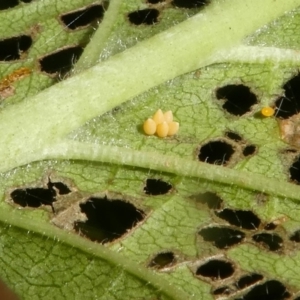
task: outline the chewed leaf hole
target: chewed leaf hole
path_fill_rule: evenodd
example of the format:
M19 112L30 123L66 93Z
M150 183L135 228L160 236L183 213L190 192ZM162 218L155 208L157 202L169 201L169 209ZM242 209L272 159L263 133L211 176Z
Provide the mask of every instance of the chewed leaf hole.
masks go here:
M14 203L15 203L23 207L35 207L33 208L39 207L42 205L48 205L52 206L52 203L56 200L55 197L56 194L54 190L50 189L40 188L29 188L25 189L17 189L13 191L10 195Z
M233 146L221 140L217 140L219 141L212 141L202 145L199 151L198 158L200 161L212 164L221 165L226 165L229 161L234 152L234 150Z
M213 293L215 295L228 295L232 292L230 288L231 287L225 286L223 287L221 287L214 290Z
M247 275L242 277L238 280L236 284L235 284L238 289L243 289L247 288L247 287L252 285L263 279L263 276L259 274L254 273L254 274Z
M250 230L254 230L258 228L260 224L260 219L251 211L235 210L229 209L225 209L219 212L215 212L218 217L223 219L227 221L229 224L237 226L241 228Z
M24 51L25 52L31 47L32 43L32 39L30 36L26 35L21 35L19 36L13 37L2 40L0 40L0 61L9 61L21 59L24 55Z
M264 228L266 230L272 230L276 229L277 225L275 223L271 222L271 223L266 224Z
M173 0L171 4L177 7L184 8L197 8L202 7L209 3L211 1L205 0Z
M147 0L148 3L153 4L157 4L163 2L165 2L165 0Z
M216 91L216 96L218 100L222 100L224 103L222 107L228 112L233 115L240 116L245 114L250 111L252 106L257 103L258 103L256 95L250 91L250 88L244 85L227 85L220 88Z
M156 9L142 9L144 10L139 10L132 12L128 14L128 18L130 22L131 23L135 25L143 25L141 24L148 25L152 25L158 22L159 11Z
M252 237L253 241L259 243L270 250L271 251L275 251L279 250L282 246L283 240L280 236L274 233L271 234L267 233L259 233L261 234L257 234Z
M204 192L206 193L195 194L197 195L192 195L190 198L198 202L205 204L211 209L220 209L222 205L223 201L217 194L210 192Z
M81 234L93 241L104 243L110 242L120 237L132 229L136 224L144 219L145 215L143 211L138 209L132 204L118 199L114 200L110 200L106 197L102 198L92 198L94 197L88 199L85 203L80 204L81 211L86 214L88 220L84 222L80 221L74 223L74 229Z
M291 166L289 170L290 175L290 179L297 184L300 184L300 157L297 157L296 159Z
M154 268L160 269L166 267L168 267L172 265L177 261L173 252L164 252L158 254L152 259L148 265L149 267Z
M275 112L276 117L283 118L281 119L286 119L300 112L300 74L298 74L285 83L283 87L284 91L284 95L278 98L275 103L276 107Z
M80 27L86 26L102 18L104 13L104 9L102 5L93 5L83 9L68 13L61 16L61 20L66 27L72 30L74 30Z
M3 10L11 8L16 6L19 5L19 1L17 0L3 0L1 1L0 2L0 10Z
M247 145L243 150L243 155L246 157L252 155L256 152L256 146L254 145Z
M242 137L238 134L234 132L228 131L229 132L225 132L225 136L232 140L236 142L238 142L242 141Z
M209 261L202 265L198 267L196 271L196 275L200 275L204 277L208 277L213 280L219 280L230 277L234 272L234 268L232 264L232 263L223 260L219 260L215 259Z
M244 239L245 235L242 231L236 230L230 228L224 227L208 227L200 230L198 233L202 238L206 241L212 242L216 247L220 249L224 249L230 247L239 243Z
M71 193L71 191L67 185L61 182L53 182L49 181L47 185L49 189L55 189L57 190L59 195L65 195Z
M300 230L298 230L294 232L290 238L290 240L298 243L300 242Z
M31 207L36 208L42 205L48 205L52 207L52 211L54 212L53 202L55 202L57 195L63 195L68 194L72 192L67 185L62 182L51 182L50 177L47 186L49 188L27 188L17 189L10 193L11 198L14 203L19 205L22 207Z
M63 75L70 71L72 67L79 58L83 52L83 48L79 46L75 46L77 47L72 47L66 48L48 55L40 59L41 70L47 73L51 74L55 74L60 73L58 74Z
M160 195L168 193L172 188L172 185L166 182L159 179L147 179L146 182L144 189L145 194L150 195Z
M264 283L265 284L258 285L252 288L246 295L241 298L237 298L236 300L256 300L260 299L267 300L282 300L286 299L290 297L290 294L282 283L276 280L271 280Z

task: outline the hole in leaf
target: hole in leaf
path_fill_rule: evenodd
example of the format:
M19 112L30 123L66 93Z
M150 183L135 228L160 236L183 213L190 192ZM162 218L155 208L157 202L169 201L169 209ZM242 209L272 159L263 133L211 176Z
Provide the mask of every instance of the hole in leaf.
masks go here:
M55 198L56 194L54 190L50 189L40 188L29 188L25 189L17 189L13 191L10 195L14 203L15 203L23 207L35 207L33 208L39 207L42 205L48 205L52 206L52 203L56 200Z
M152 25L158 22L159 11L156 9L142 9L144 10L139 10L132 12L128 14L128 18L130 22L131 23L135 25L139 25L143 24L148 25Z
M197 8L202 7L208 4L211 1L205 0L173 0L171 4L177 7L184 8Z
M207 192L199 194L195 195L192 195L191 198L197 201L207 205L210 209L220 209L223 201L217 194L210 192Z
M290 179L297 184L300 184L300 157L297 157L293 164L291 166L289 170L290 175Z
M224 141L219 140L217 141L212 141L207 143L202 146L201 147L199 151L198 158L200 161L212 164L222 165L226 165L229 161L234 152L233 146L229 144Z
M41 70L45 72L50 74L54 74L58 73L62 75L66 74L71 69L74 64L79 58L83 51L83 48L79 46L75 46L77 47L70 47L51 54L40 59Z
M176 261L176 260L175 256L173 252L163 252L165 253L160 253L155 256L150 262L148 266L154 268L160 269L165 267L173 265Z
M80 27L86 26L93 23L93 22L102 18L104 14L104 9L102 5L97 4L83 9L72 12L65 14L60 17L65 26L72 30L74 30Z
M230 288L227 286L223 286L225 287L221 287L214 290L213 293L215 295L228 295L232 292Z
M281 248L282 246L283 241L281 237L278 235L274 233L273 234L265 233L259 233L261 234L257 234L252 237L253 241L254 241L261 244L265 247L269 249L271 251L275 251Z
M251 211L235 210L229 209L225 209L219 212L215 212L218 217L223 219L227 221L229 224L237 226L244 229L253 230L258 228L260 224L260 219Z
M221 260L218 260L214 259L216 260L211 260L207 262L199 267L198 268L196 272L196 275L200 275L202 276L211 278L213 280L218 280L230 277L234 272L234 268L232 264L229 262Z
M247 288L247 287L252 285L263 279L263 276L259 274L254 273L254 274L247 275L240 278L236 284L236 287L239 289L243 289Z
M110 200L105 197L103 198L90 198L84 203L80 204L81 211L86 214L88 220L84 222L79 221L74 224L74 229L93 241L104 243L110 242L122 236L130 230L139 222L144 219L144 212L138 209L131 203L120 200Z
M234 132L232 132L228 131L230 132L225 132L225 136L232 140L236 142L242 141L242 137L236 133Z
M11 8L16 6L19 5L19 1L17 0L1 0L0 3L0 10L3 10Z
M277 225L273 223L269 223L265 225L264 229L267 230L272 230L276 229Z
M153 4L157 4L163 2L165 2L165 0L147 0L148 3Z
M290 295L286 288L281 282L275 280L271 280L264 283L265 284L258 285L252 288L246 295L241 298L236 299L238 300L256 300L260 299L267 300L282 300L286 299L291 296Z
M290 240L298 243L300 242L300 230L297 230L297 232L296 230L290 238Z
M283 88L284 90L284 94L283 96L278 98L275 103L276 107L275 110L275 115L280 118L286 119L300 112L300 74L298 74L292 78L284 84Z
M243 232L229 228L223 227L208 227L200 230L198 233L206 241L212 242L216 247L220 249L224 249L230 247L239 243L244 239L245 235Z
M250 145L246 146L243 150L243 155L247 157L248 156L253 155L256 151L256 146L254 145Z
M49 189L57 188L56 189L58 190L59 194L59 195L63 195L71 193L71 191L68 187L68 186L61 182L53 182L49 181L48 184L47 183Z
M144 188L144 192L148 195L160 195L168 193L172 188L172 185L166 182L159 179L147 179L146 181L146 185Z
M10 61L20 59L23 53L27 51L31 46L32 44L32 40L30 36L24 35L20 35L20 36L8 38L3 40L0 40L0 60L3 61Z
M222 107L228 112L233 115L240 116L245 114L250 111L252 106L258 102L255 94L251 92L249 87L242 85L228 85L220 88L216 91L216 95L217 99L225 101Z

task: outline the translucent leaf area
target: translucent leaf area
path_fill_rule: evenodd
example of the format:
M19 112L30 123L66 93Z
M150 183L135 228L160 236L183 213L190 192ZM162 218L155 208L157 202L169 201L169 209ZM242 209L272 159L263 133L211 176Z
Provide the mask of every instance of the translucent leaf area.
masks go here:
M243 5L237 0L156 0L66 1L35 0L31 1L3 1L0 5L0 114L1 143L0 148L0 190L2 195L0 205L0 279L21 299L300 299L300 162L299 121L300 99L299 50L300 0L288 0L281 3L271 1L245 0ZM155 134L145 134L143 124L149 118L154 118ZM5 299L7 290L0 282L0 299ZM179 122L179 130L171 133L172 122ZM162 122L168 129L163 138ZM158 109L166 114L159 120Z

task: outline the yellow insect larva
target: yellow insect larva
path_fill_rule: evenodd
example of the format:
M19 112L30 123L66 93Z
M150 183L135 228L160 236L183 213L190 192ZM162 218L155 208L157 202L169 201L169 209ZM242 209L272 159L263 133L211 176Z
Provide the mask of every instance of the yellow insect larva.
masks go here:
M167 136L168 135L169 127L168 123L164 121L164 122L161 123L157 125L156 132L157 136L163 138Z
M275 114L275 110L271 107L263 107L261 110L261 114L265 117L270 117L274 115Z
M157 125L163 122L164 122L165 118L164 120L164 115L161 109L158 109L156 113L154 114L152 120L153 118L153 120Z
M171 123L173 120L173 115L172 111L168 110L170 111L165 112L164 115L164 119L167 123Z
M150 118L149 118L144 122L143 127L143 129L145 133L145 134L150 135L154 135L156 131L157 127L156 123Z
M168 136L172 136L174 135L178 132L179 128L179 123L177 122L171 121L173 122L171 122L168 124L169 128L167 136L168 134Z

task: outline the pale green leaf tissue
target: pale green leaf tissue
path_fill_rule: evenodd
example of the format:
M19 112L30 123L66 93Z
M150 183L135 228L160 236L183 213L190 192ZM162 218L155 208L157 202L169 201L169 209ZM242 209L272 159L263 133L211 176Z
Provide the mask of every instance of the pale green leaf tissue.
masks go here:
M23 299L217 299L212 291L223 286L232 286L242 275L254 273L262 274L265 280L279 280L292 294L300 290L299 246L288 239L300 226L300 187L289 181L288 169L291 162L280 154L290 146L280 139L278 123L275 118L256 117L262 107L271 105L282 92L282 85L298 71L300 41L298 37L300 22L300 0L277 1L269 0L213 0L203 8L177 8L168 1L151 6L148 2L136 0L125 1L113 0L104 3L105 11L103 21L72 32L59 22L59 15L102 1L93 2L89 0L63 1L35 0L0 12L0 39L30 32L34 36L32 45L25 59L0 63L0 75L2 79L21 67L32 69L31 74L14 83L14 93L8 97L2 97L0 115L1 144L0 149L0 185L2 196L0 215L0 277ZM90 241L71 230L57 226L53 212L48 208L21 208L12 202L10 195L14 188L42 187L49 178L69 184L75 196L68 204L62 204L66 210L93 195L113 195L133 203L148 215L145 219L120 239L104 245ZM255 231L244 230L247 236L243 243L221 250L200 238L199 229L212 225L229 226L227 222L217 217L214 210L200 203L204 193L215 193L223 200L222 208L252 211L264 224L276 222L283 241L283 250L271 252L252 241L251 235L263 231L263 226ZM225 167L199 162L197 154L200 145L208 141L224 137L226 131L238 132L248 143L255 145L258 149L254 155L241 159L241 154L236 154L236 160ZM74 66L70 77L57 80L40 71L38 59L62 47L77 44L87 45L79 61ZM244 84L257 94L258 102L247 115L233 117L223 109L216 99L215 90L228 84ZM144 135L141 124L159 108L165 111L171 109L180 126L180 132L175 137L163 139ZM234 267L234 274L224 281L206 279L195 275L196 268L212 257L231 262ZM128 22L127 13L154 6L161 11L157 24L136 26ZM172 189L167 195L147 196L143 190L147 178L162 179L172 185ZM173 266L159 271L147 267L152 257L165 250L175 253L177 261ZM222 299L240 298L248 291L241 290Z

